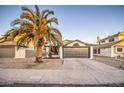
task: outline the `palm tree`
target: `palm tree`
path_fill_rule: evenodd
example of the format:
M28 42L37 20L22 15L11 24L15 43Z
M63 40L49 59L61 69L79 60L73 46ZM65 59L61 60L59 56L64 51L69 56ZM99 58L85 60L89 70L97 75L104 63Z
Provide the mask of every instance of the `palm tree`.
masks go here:
M62 45L62 36L59 30L51 26L52 23L58 24L58 22L57 18L53 17L51 19L50 15L54 15L54 12L49 10L44 10L40 12L40 11L38 7L39 6L35 6L35 11L32 10L28 8L24 7L22 7L22 11L23 11L21 15L20 14L20 18L13 21L12 21L11 25L12 27L6 34L1 37L0 41L3 42L9 40L16 41L18 49L21 46L30 46L28 45L33 44L35 52L35 62L41 63L42 61L42 51L44 46L48 43L50 47L51 46Z

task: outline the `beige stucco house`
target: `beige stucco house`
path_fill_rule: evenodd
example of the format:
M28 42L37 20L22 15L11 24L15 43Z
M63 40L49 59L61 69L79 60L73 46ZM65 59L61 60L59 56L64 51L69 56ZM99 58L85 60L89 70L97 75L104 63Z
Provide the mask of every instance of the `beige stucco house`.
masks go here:
M92 44L90 44L83 42L79 40L64 40L63 43L64 46L60 46L59 50L58 48L58 53L52 54L52 57L63 58L91 58L92 60L93 56L93 48ZM49 49L49 45L45 46L43 54L47 57L50 57L48 55Z
M90 44L83 42L79 40L66 40L62 43L64 43L64 46L62 47L60 47L60 58L91 58L92 60L93 56L93 48L92 44Z
M124 57L124 32L119 32L119 33L109 36L103 39L100 39L96 42L98 42L98 45L94 46L94 55L100 56L113 57Z

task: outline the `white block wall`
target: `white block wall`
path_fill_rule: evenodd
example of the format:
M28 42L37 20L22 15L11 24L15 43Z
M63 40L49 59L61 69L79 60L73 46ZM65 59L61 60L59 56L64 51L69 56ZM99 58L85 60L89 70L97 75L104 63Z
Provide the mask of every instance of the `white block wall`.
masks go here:
M46 57L50 57L48 56L49 52L49 47L46 47Z
M93 59L93 46L90 46L90 59Z
M17 47L15 47L15 58L25 58L26 56L26 52L25 48L20 47L17 51Z
M61 46L59 49L59 53L61 60L63 57L63 48Z

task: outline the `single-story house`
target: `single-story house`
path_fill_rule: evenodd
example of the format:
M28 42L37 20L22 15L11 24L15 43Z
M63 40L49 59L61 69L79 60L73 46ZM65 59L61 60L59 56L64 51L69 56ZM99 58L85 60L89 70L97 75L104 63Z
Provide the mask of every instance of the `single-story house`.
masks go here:
M83 42L79 40L71 40L69 41L65 43L64 42L64 46L59 48L58 52L55 56L54 54L55 58L56 56L62 58L91 58L92 60L93 56L93 48L92 44L90 44ZM8 42L0 43L0 58L21 58L34 57L34 50L29 48L24 47L20 47L17 51L17 47L15 42L10 41ZM43 51L43 55L48 56L49 47L45 47L47 48Z
M60 47L60 52L59 55L60 53L60 58L91 58L92 60L93 56L93 45L91 44L86 43L79 40L66 40L66 42L64 42L64 46L62 47Z
M114 42L105 44L99 45L94 46L94 50L93 48L94 52L94 55L101 56L112 57L116 57L121 56L119 57L124 57L124 39Z
M0 58L23 58L30 57L34 56L34 51L32 49L24 47L20 47L17 51L16 43L11 41L6 41L8 42L0 43Z

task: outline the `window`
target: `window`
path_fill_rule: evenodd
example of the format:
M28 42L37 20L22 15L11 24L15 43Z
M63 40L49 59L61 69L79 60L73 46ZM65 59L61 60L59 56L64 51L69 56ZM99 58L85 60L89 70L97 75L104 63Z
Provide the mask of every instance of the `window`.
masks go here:
M101 43L104 43L105 41L106 40L102 40Z
M112 38L112 41L114 41L114 38Z
M75 47L79 47L79 45L80 44L76 43L72 45Z
M100 49L98 49L98 54L100 54Z
M118 47L117 50L117 52L121 52L120 53L124 50L120 47Z
M114 38L112 38L108 40L110 41L108 42L113 42L114 40Z
M95 54L97 54L97 49L94 49L93 52Z

